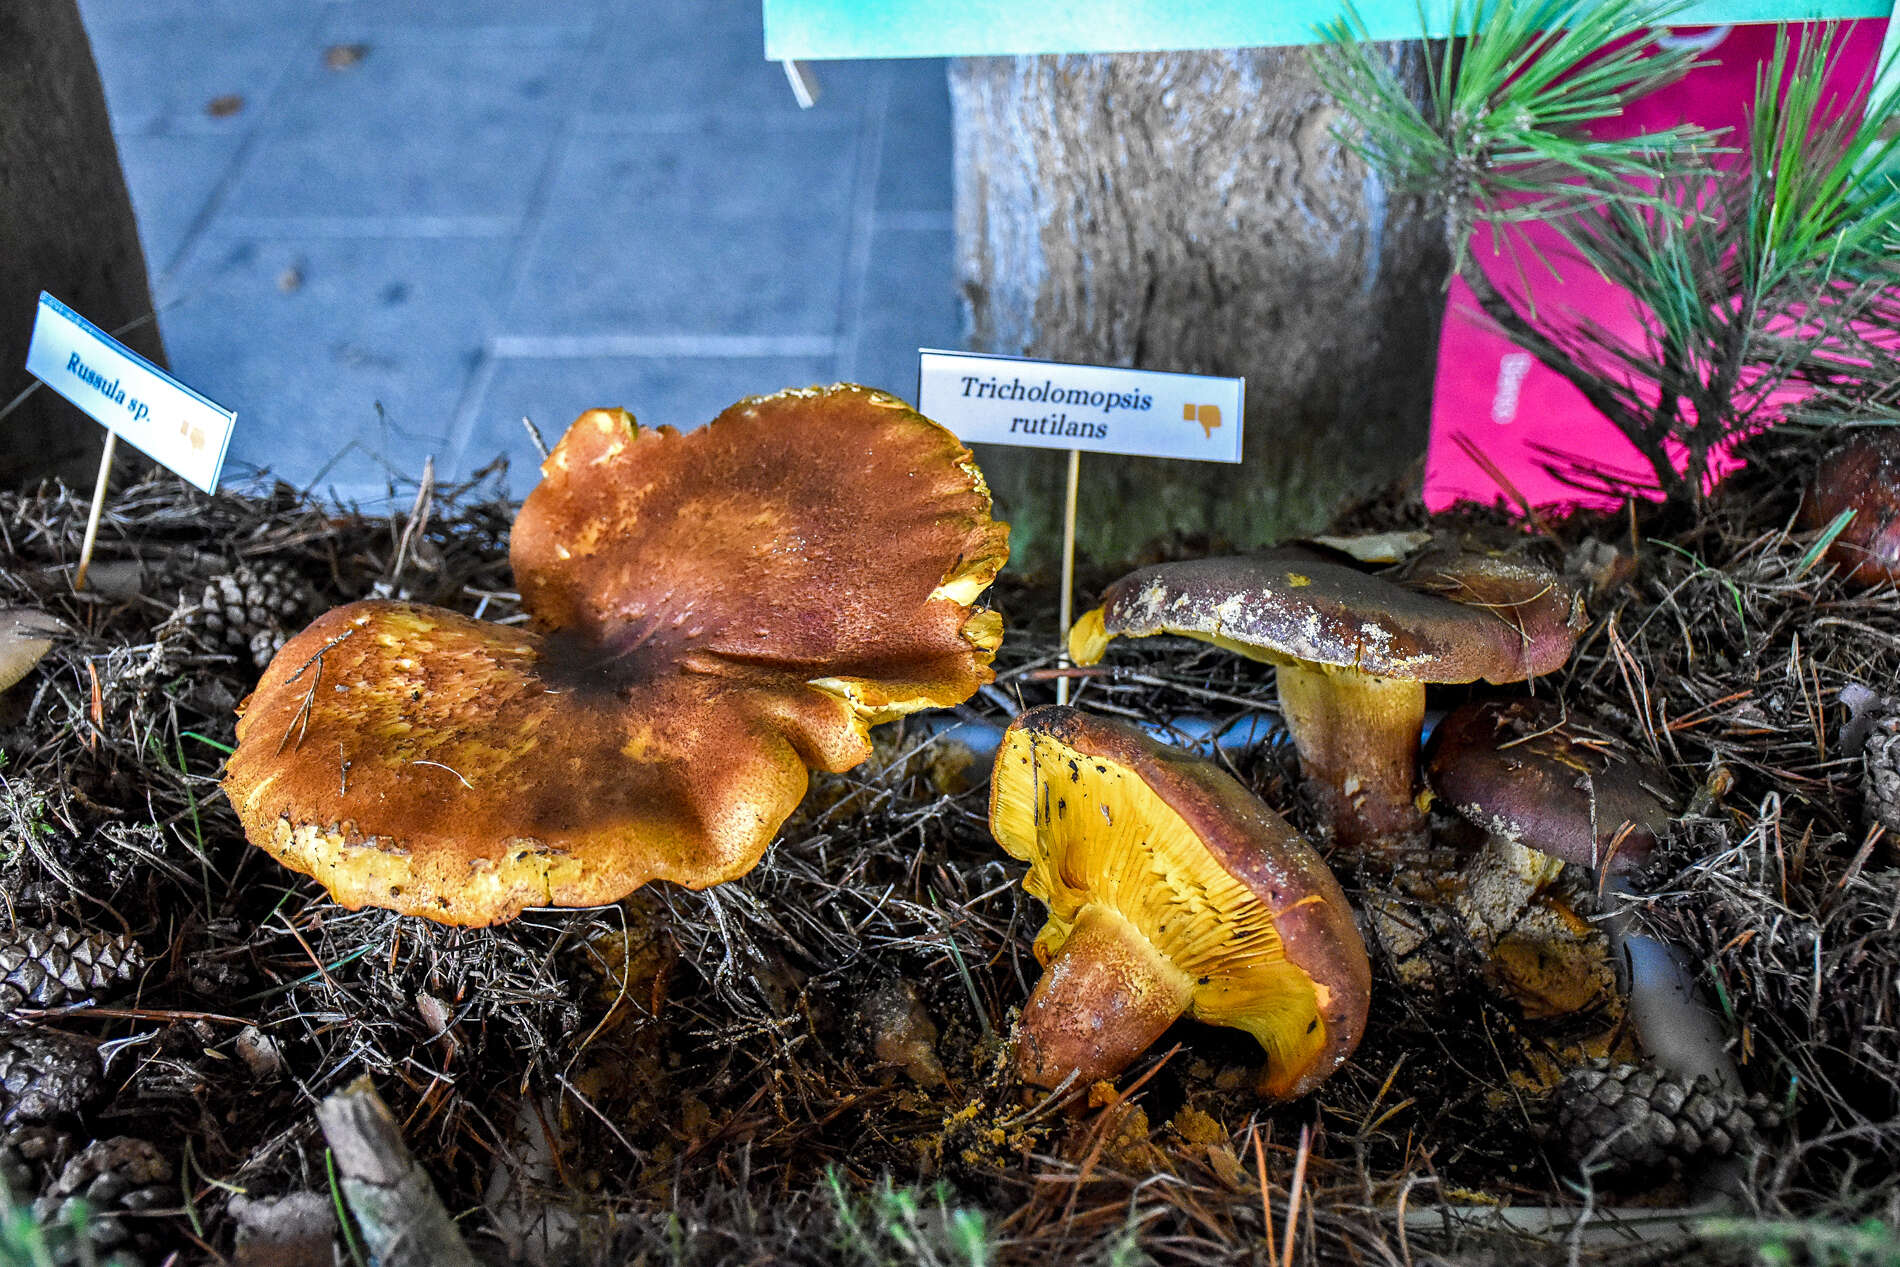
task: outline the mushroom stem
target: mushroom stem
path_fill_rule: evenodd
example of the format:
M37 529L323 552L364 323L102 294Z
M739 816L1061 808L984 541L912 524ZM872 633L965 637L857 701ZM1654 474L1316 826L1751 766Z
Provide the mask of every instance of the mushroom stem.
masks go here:
M1031 1084L1053 1088L1074 1072L1083 1084L1116 1075L1152 1044L1188 1008L1192 983L1185 973L1168 961L1126 917L1103 903L1090 902L1079 911L1072 931L1049 965L1023 1011L1017 1060L1022 1077Z
M1485 846L1464 869L1456 903L1471 936L1488 946L1493 945L1561 871L1563 862L1507 836L1494 832L1488 834Z
M1319 789L1337 841L1345 846L1390 845L1417 831L1423 821L1413 795L1425 704L1425 688L1422 682L1379 677L1349 669L1281 661L1276 670L1281 711L1308 778Z

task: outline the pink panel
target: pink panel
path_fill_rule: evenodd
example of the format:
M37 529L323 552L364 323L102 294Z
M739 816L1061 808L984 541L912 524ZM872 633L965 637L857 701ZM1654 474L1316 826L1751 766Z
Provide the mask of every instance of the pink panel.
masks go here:
M1597 465L1627 471L1647 471L1647 466L1609 421L1583 401L1579 392L1490 328L1462 281L1453 281L1441 345L1425 486L1427 505L1436 510L1462 498L1490 502L1502 496L1497 482L1464 452L1454 438L1461 435L1477 447L1528 499L1543 505L1579 502L1581 496L1546 473L1537 445L1590 459ZM1718 41L1705 58L1715 63L1633 106L1612 128L1621 136L1657 129L1687 119L1710 127L1743 127L1758 66L1773 53L1774 26L1756 25L1730 29L1682 28L1677 38ZM1560 305L1622 332L1637 329L1624 294L1565 254L1558 234L1536 224L1511 228L1561 272L1554 278L1532 250L1518 249L1521 268L1481 229L1471 245L1497 286L1514 294L1531 293L1539 305ZM1878 55L1886 22L1851 22L1842 55L1829 71L1845 91L1865 82Z

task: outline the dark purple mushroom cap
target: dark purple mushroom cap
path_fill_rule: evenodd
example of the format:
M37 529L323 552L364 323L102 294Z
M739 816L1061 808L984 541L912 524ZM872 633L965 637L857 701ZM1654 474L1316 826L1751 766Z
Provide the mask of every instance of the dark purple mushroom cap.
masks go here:
M1846 578L1867 586L1900 580L1900 432L1884 429L1857 438L1832 453L1819 468L1806 505L1806 520L1811 527L1822 528L1843 511L1851 508L1857 513L1827 549L1826 559L1844 568Z
M1448 714L1436 729L1425 753L1425 775L1435 794L1475 824L1495 834L1569 863L1622 871L1644 863L1672 816L1662 772L1571 715L1556 701L1538 697L1468 704Z
M1072 659L1093 664L1110 638L1171 633L1200 638L1253 658L1348 668L1379 677L1435 683L1516 682L1562 667L1583 624L1580 600L1558 576L1531 565L1474 554L1433 554L1395 580L1369 574L1306 550L1291 547L1258 554L1160 564L1134 571L1111 585L1100 608L1085 615L1069 636Z

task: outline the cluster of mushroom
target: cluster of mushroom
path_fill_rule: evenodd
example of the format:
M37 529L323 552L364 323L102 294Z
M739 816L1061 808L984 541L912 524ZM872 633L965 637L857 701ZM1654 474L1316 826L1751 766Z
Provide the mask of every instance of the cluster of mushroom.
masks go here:
M1281 1097L1306 1092L1348 1056L1364 1023L1369 977L1364 948L1335 879L1293 829L1215 767L1160 746L1126 727L1065 709L1028 712L1005 736L992 787L992 830L1008 851L1032 864L1026 888L1050 907L1036 950L1048 969L1024 1013L1022 1071L1047 1086L1072 1072L1091 1079L1117 1072L1183 1013L1248 1029L1270 1057L1261 1090ZM1276 666L1281 712L1336 842L1366 857L1397 865L1425 829L1418 786L1426 683L1519 682L1561 669L1585 623L1580 598L1557 574L1522 562L1471 551L1430 549L1391 575L1372 575L1332 552L1300 547L1145 567L1117 581L1069 633L1070 656L1082 665L1097 663L1113 638L1171 633L1200 639ZM1662 777L1568 719L1555 701L1525 698L1467 705L1442 721L1424 769L1439 797L1490 834L1489 856L1464 882L1500 890L1466 904L1474 929L1501 948L1486 905L1525 910L1566 863L1620 878L1646 857L1669 813ZM1690 978L1673 954L1612 912L1606 927L1629 994L1629 1014L1649 1054L1674 1074L1735 1082L1718 1025L1690 1001Z
M991 520L989 494L966 446L889 394L842 384L745 399L693 433L639 427L624 410L593 410L577 420L551 454L514 524L509 552L530 628L485 622L420 604L372 599L331 611L283 646L244 705L224 785L252 842L322 883L345 906L377 905L455 925L491 925L532 906L610 903L655 878L702 888L748 872L804 793L810 770L844 771L870 756L869 726L919 709L960 703L990 679L1001 618L974 605L1006 559L1007 526Z
M1426 776L1437 797L1488 834L1488 846L1509 861L1490 873L1521 876L1529 899L1565 865L1583 868L1611 893L1630 895L1630 874L1647 862L1673 814L1663 772L1634 755L1627 746L1570 714L1555 700L1523 698L1474 702L1453 710L1438 724L1426 753ZM1612 902L1602 923L1623 980L1628 1020L1648 1056L1660 1067L1686 1081L1706 1077L1717 1085L1734 1088L1740 1083L1720 1026L1708 1008L1696 1000L1692 976L1673 949L1637 929L1626 907Z
M1528 1015L1572 1011L1594 992L1575 983L1593 975L1578 957L1550 961L1551 940L1513 941L1531 912L1562 907L1546 893L1564 867L1580 868L1606 890L1624 895L1672 815L1664 774L1548 697L1471 702L1447 714L1421 755L1426 684L1517 683L1562 669L1585 622L1580 598L1557 574L1521 562L1463 550L1431 549L1390 575L1372 575L1332 551L1293 546L1255 555L1160 564L1123 576L1068 634L1071 659L1091 666L1117 637L1182 634L1275 665L1280 711L1336 843L1391 865L1425 829L1419 782L1487 835L1485 847L1459 878L1456 907ZM1348 1057L1363 1027L1370 981L1365 951L1337 883L1304 839L1221 770L1120 723L1061 707L1028 711L1008 730L998 751L992 784L991 831L1010 853L1031 865L1024 887L1050 910L1035 950L1046 970L1022 1016L1019 1067L1027 1080L1047 1086L1116 1075L1183 1014L1248 1030L1269 1054L1261 1090L1282 1098L1307 1092ZM1622 982L1628 1022L1652 1061L1680 1080L1733 1088L1740 1082L1722 1030L1676 951L1641 932L1615 901L1599 922ZM1848 445L1824 463L1808 506L1814 527L1839 519L1829 556L1862 585L1900 580L1900 439L1886 432Z
M1553 573L1518 561L1471 552L1428 550L1393 578L1365 573L1342 558L1294 546L1256 555L1162 564L1136 571L1109 586L1101 606L1083 615L1069 635L1070 655L1079 665L1095 664L1113 638L1178 633L1275 665L1281 714L1338 842L1349 847L1398 846L1418 832L1423 820L1414 795L1427 683L1517 682L1554 671L1566 663L1583 622L1582 600Z
M335 609L286 644L244 705L225 785L251 840L352 906L372 904L457 925L489 925L532 906L610 903L655 878L703 888L749 871L804 793L810 770L844 771L869 756L868 727L922 708L958 704L990 679L1001 620L975 604L1006 559L1006 533L966 447L892 396L845 384L746 399L694 433L639 428L622 410L583 414L552 453L514 525L510 551L529 628L492 624L417 603L373 600ZM1221 768L1122 723L1058 706L1025 711L1000 739L991 786L991 829L1050 913L1034 947L1047 971L1023 1011L1017 1065L1032 1084L1115 1076L1182 1015L1246 1030L1268 1055L1260 1090L1277 1098L1305 1094L1347 1060L1365 1025L1372 974L1344 892L1311 845ZM1339 843L1373 851L1404 844L1423 829L1416 787L1426 683L1519 682L1562 666L1583 623L1580 600L1552 573L1491 555L1432 550L1387 578L1313 548L1146 568L1118 581L1069 634L1074 660L1091 664L1114 637L1183 633L1277 665L1282 713ZM1610 872L1642 855L1666 806L1639 777L1634 794L1533 701L1448 718L1430 756L1433 787L1513 849L1535 848ZM1538 806L1581 796L1584 826L1555 827L1476 790L1479 766L1522 765L1549 749ZM1534 891L1550 869L1519 854L1517 872ZM1642 941L1618 924L1611 931L1632 960Z

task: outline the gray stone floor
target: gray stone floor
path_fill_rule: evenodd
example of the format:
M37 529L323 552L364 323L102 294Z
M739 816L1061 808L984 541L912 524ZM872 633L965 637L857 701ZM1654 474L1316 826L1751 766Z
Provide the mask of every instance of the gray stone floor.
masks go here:
M914 396L917 346L955 346L960 336L952 270L949 106L941 61L821 63L819 106L799 111L778 65L764 62L757 0L82 0L143 238L174 373L239 414L226 481L262 469L324 495L375 506L416 478L430 455L442 480L462 479L502 455L517 497L539 478L523 415L552 441L583 408L621 404L646 423L693 427L743 395L847 378Z

